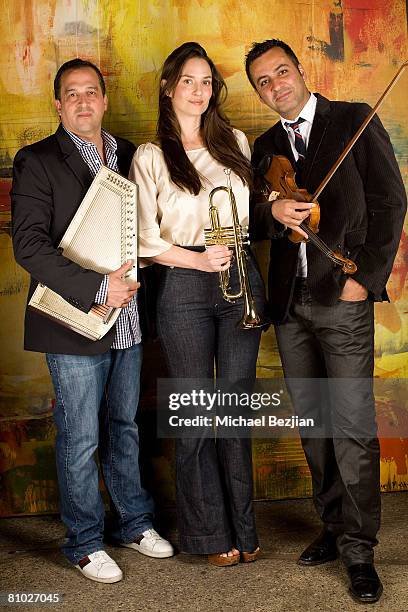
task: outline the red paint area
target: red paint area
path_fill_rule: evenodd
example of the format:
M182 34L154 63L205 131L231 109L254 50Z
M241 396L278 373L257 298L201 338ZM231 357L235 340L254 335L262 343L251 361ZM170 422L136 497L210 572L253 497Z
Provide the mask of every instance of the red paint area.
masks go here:
M401 406L397 399L381 398L376 401L377 414L378 432L380 442L381 458L387 460L395 460L398 475L403 475L407 473L407 466L406 461L408 454L408 438L398 438L394 437L400 431L404 436L408 429L408 414L406 406Z
M342 6L343 10L369 11L373 10L377 10L381 11L385 8L385 4L384 0L342 0Z
M11 210L9 193L11 188L11 179L0 179L0 212L7 212Z
M388 28L393 21L392 7L388 6L383 0L343 0L342 5L344 16L344 29L353 45L354 53L358 54L367 50L373 42L370 37L373 23L379 23L388 24ZM381 53L385 47L381 40L377 40L377 48Z

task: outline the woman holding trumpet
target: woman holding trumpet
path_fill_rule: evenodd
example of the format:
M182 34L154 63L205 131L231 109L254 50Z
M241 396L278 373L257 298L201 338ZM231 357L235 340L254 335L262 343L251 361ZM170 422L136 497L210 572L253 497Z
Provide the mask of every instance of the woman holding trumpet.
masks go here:
M232 190L240 223L247 226L249 211L249 188L251 181L250 150L244 133L231 128L220 107L226 88L225 83L210 58L198 43L184 43L172 52L164 63L160 85L157 142L141 145L135 155L129 177L139 185L139 257L162 265L158 304L158 331L172 378L213 379L215 364L217 376L232 384L243 379L254 381L261 330L258 326L242 330L236 326L242 316L243 298L230 303L224 299L219 285L221 272L230 274L231 289L235 290L238 283L237 258L227 246L218 244L205 248L204 231L209 225L209 197L213 189L226 184L226 170L230 177ZM254 561L259 553L252 500L251 439L205 437L181 438L176 441L176 482L180 547L183 552L208 555L209 562L218 566L234 565L240 561ZM264 287L254 259L248 254L247 274L258 311L262 313L264 306ZM231 207L224 189L216 194L221 226L232 226Z

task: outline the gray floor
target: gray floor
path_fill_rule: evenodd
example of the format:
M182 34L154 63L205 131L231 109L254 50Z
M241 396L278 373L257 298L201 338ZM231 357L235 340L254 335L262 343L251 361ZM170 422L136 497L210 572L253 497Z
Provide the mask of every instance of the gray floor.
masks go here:
M108 551L120 565L124 572L124 580L112 586L91 582L70 566L59 553L58 546L64 530L56 516L4 519L0 520L0 591L60 593L63 597L62 603L51 606L63 610L98 611L134 610L161 612L180 611L193 612L234 611L266 612L329 611L341 612L371 610L383 610L389 612L408 612L408 555L406 542L408 533L408 493L383 494L383 524L380 536L381 543L376 550L376 565L384 584L384 595L378 604L367 606L355 603L347 593L348 583L345 571L339 561L312 568L302 568L295 563L298 554L320 529L310 500L295 500L272 502L257 502L256 507L263 558L255 563L225 568L209 567L204 558L181 554L166 560L150 559L128 549L107 547ZM166 512L169 537L175 539L174 510ZM44 609L44 606L20 605L13 608L20 610Z

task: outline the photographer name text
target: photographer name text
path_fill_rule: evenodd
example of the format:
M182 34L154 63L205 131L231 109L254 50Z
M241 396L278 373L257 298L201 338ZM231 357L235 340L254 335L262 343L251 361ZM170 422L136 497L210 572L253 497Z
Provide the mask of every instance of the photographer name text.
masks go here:
M273 415L264 415L257 417L245 417L241 415L234 417L229 415L225 416L209 416L201 415L189 418L176 415L171 415L168 420L170 426L184 428L221 427L229 427L233 428L238 427L283 427L293 429L296 427L314 427L314 419L310 418L301 418L296 415L284 418Z

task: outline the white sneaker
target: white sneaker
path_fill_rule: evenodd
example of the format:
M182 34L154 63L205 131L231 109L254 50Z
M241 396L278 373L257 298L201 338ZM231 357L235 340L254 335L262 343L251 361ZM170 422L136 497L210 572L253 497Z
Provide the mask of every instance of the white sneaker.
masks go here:
M132 542L127 544L123 543L120 545L122 546L133 549L147 556L157 558L166 558L174 555L174 550L171 544L163 538L152 528L145 531Z
M75 567L80 570L84 576L92 580L103 583L113 583L122 580L123 574L121 570L114 560L103 550L100 550L83 557Z

